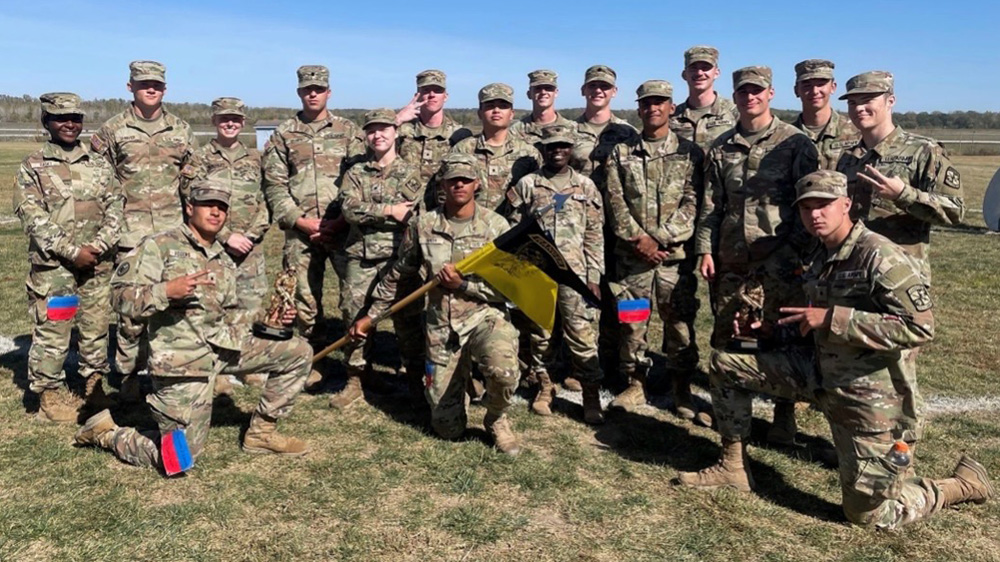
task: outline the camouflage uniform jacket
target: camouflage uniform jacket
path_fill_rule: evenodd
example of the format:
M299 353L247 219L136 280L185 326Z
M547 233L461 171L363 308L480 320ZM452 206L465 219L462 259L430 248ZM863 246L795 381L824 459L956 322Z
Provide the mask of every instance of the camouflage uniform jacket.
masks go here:
M639 137L638 131L626 121L613 115L604 129L599 136L595 136L589 129L583 113L574 122L575 126L576 138L571 164L575 169L591 178L602 193L606 189L604 166L613 149L617 144L635 142Z
M534 146L541 152L541 147L540 143L543 129L550 126L565 126L573 130L576 126L575 122L564 117L557 112L555 121L543 124L535 123L532 119L532 115L530 112L511 124L510 132L522 140Z
M120 114L109 119L91 138L91 150L103 155L114 167L124 195L124 223L119 244L123 248L130 249L135 247L143 237L182 224L182 207L179 193L180 171L191 154L198 146L190 127L187 123L164 109L160 117L150 122L139 118L131 105Z
M918 264L899 247L857 222L842 245L833 251L822 246L815 255L806 278L805 290L814 306L832 308L830 326L814 332L821 385L828 396L831 409L825 413L835 422L866 432L883 432L898 428L901 419L902 399L892 381L899 379L915 380L915 362L907 359L906 350L920 346L933 338L934 326L931 301L925 279L919 274Z
M735 127L719 137L708 154L706 168L706 186L696 235L695 250L697 254L711 253L719 264L743 264L764 259L780 246L790 244L802 254L813 242L801 224L793 204L795 197L795 183L803 176L818 169L817 150L811 141L797 129L775 117L763 135L751 146Z
M848 178L848 192L853 202L851 216L857 220L864 220L871 230L883 235L902 247L920 262L922 273L930 279L929 253L930 231L931 225L953 225L961 222L965 212L964 196L959 172L953 166L942 146L929 138L912 134L896 127L892 133L872 149L867 149L861 141L842 155L836 168ZM902 179L905 185L897 201L888 201L873 193L870 184L859 180L857 174L864 171L864 165L871 165L884 174Z
M262 177L260 153L255 149L246 147L238 141L234 146L236 150L232 156L213 139L209 144L197 150L182 171L182 193L187 194L190 182L195 179L210 179L221 182L229 186L232 192L226 223L218 235L218 239L224 243L233 232L243 234L255 244L261 244L270 225L270 217L261 185Z
M472 132L468 129L463 127L451 118L445 114L441 125L436 128L425 127L417 117L400 125L397 134L398 155L419 169L421 180L425 186L430 187L436 183L434 179L440 167L441 161L446 154L460 141L473 136Z
M523 216L533 214L552 203L556 194L569 195L560 210L551 209L538 217L539 224L552 235L557 247L575 272L585 272L585 281L590 284L598 284L604 272L604 241L603 237L604 217L602 198L592 180L569 167L569 182L566 188L559 190L544 170L525 176L509 191L508 196L513 211L510 218L513 224L520 222Z
M509 132L503 147L494 147L487 144L482 134L461 141L453 148L453 152L474 155L481 164L485 176L480 178L481 186L476 195L477 203L486 208L505 215L510 211L505 206L507 191L522 178L540 168L542 159L537 149Z
M833 111L830 120L820 133L816 134L811 131L804 125L801 113L792 124L811 139L817 147L819 155L820 169L836 170L839 159L845 150L855 147L858 143L861 137L860 133L850 120Z
M235 264L217 239L208 249L200 245L187 225L181 225L147 238L123 260L116 270L111 281L113 304L119 313L132 319L146 322L149 330L150 370L154 376L206 376L221 369L216 357L223 351L240 352L249 334L249 312L239 310ZM184 300L168 300L166 293L167 282L178 277L194 273L206 269L215 283L196 287L192 296Z
M386 168L381 168L371 159L354 165L346 172L341 192L341 206L350 228L345 250L349 257L366 260L381 260L393 257L402 240L407 223L401 223L390 217L383 216L384 206L410 201L416 203L413 209L414 216L418 213L425 187L421 180L419 168L398 157Z
M660 142L650 142L641 138L636 143L622 143L615 147L608 161L607 187L606 196L610 212L610 221L615 234L617 255L633 255L633 244L627 240L643 234L650 236L671 253L667 260L673 261L685 258L684 243L693 237L698 204L697 191L703 183L704 154L696 144L671 132Z
M394 266L373 291L373 301L368 313L373 317L385 311L396 298L399 284L409 285L416 276L421 280L431 279L448 263L456 263L493 240L509 228L508 222L502 217L476 203L475 215L457 235L445 216L443 207L433 210L410 221ZM438 285L428 293L426 320L428 341L447 342L450 331L465 336L478 325L496 314L506 315L505 297L476 275L467 275L467 288L452 291Z
M31 264L43 266L69 265L78 256L80 245L89 244L104 254L115 248L119 237L123 215L123 197L112 167L98 154L91 152L78 143L70 152L51 142L47 142L42 148L25 158L17 174L12 206L29 238L29 260Z
M303 121L301 112L294 117L283 122L272 135L266 146L263 159L264 193L275 220L283 230L293 229L297 218L323 218L338 213L334 203L338 198L343 175L350 166L364 157L366 150L362 131L352 121L330 114L322 121L307 123Z
M711 105L709 111L696 121L686 101L678 105L670 119L670 129L680 137L689 141L695 142L703 151L707 153L716 139L724 133L735 127L738 120L738 112L734 103L730 99L722 97L716 92L716 99Z

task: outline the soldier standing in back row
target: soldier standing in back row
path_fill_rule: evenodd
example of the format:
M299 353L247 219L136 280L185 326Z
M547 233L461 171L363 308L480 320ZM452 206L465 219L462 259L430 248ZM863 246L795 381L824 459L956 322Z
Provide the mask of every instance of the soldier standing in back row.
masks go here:
M860 136L856 127L831 107L831 97L837 86L833 74L834 62L818 59L809 59L795 65L796 79L794 90L801 103L802 111L793 124L811 139L817 147L821 169L834 170L841 155L845 149L855 146Z
M460 141L472 136L472 132L455 121L444 113L444 106L448 98L445 73L439 70L430 69L418 73L416 77L417 91L411 103L398 113L396 117L399 156L420 169L421 179L425 187L428 208L436 207L444 196L440 192L436 175L439 170L442 158Z
M111 317L109 284L123 213L121 190L113 169L101 156L88 150L77 140L83 128L84 114L78 95L70 93L48 93L41 96L42 122L51 139L39 150L25 158L17 175L13 206L29 239L29 272L26 284L30 316L34 322L28 362L29 388L40 396L39 418L59 423L77 420L77 409L71 405L72 399L60 392L65 380L64 363L70 347L72 327L76 324L79 331L79 373L86 381L85 399L92 405L101 405L104 397L102 378L108 371L108 327ZM77 298L79 305L59 301ZM60 313L60 305L68 312Z
M681 138L694 142L707 154L715 139L735 126L738 116L737 108L731 100L720 95L714 89L714 83L721 73L718 67L718 50L710 46L694 46L684 52L684 69L681 75L688 86L688 95L686 100L677 106L671 118L670 129Z
M543 169L522 179L507 193L512 209L511 220L516 223L554 203L558 195L566 198L561 205L557 205L536 218L543 229L550 233L558 249L574 271L582 273L588 288L600 299L600 281L604 271L604 241L603 236L604 214L602 198L592 180L569 167L574 143L573 128L563 125L551 125L542 129L541 141L544 161ZM599 394L602 375L597 348L597 310L587 306L581 295L561 284L558 289L557 306L565 341L569 350L573 374L583 385L584 420L590 424L601 424L604 420ZM556 391L547 370L556 351L553 347L552 334L532 322L526 329L529 333L529 366L540 387L531 409L539 415L551 415L551 404Z
M133 61L130 65L130 79L127 86L133 97L133 102L120 114L109 119L91 138L91 150L103 155L114 167L125 197L124 218L116 262L120 261L147 236L182 224L182 200L180 192L180 171L197 146L192 130L187 123L163 108L162 101L166 90L165 67L156 61ZM143 324L127 317L118 317L116 368L124 377L121 394L125 401L139 401L140 389L136 374L142 367L140 357L146 356L148 343Z
M695 413L689 388L691 375L698 365L698 349L694 340L693 323L698 304L695 298L696 280L693 270L684 267L689 239L693 237L697 212L697 187L703 183L704 154L696 144L678 137L669 127L669 118L674 109L672 101L673 91L670 82L650 79L636 90L639 115L643 122L642 136L637 142L617 144L607 163L607 198L615 240L617 300L644 299L657 310L664 324L663 337L668 374L672 381L676 413L686 419L694 419ZM646 403L644 388L651 361L646 357L648 321L619 324L621 338L619 356L622 373L629 381L629 387L617 396L611 406L628 410Z
M347 224L340 211L338 199L344 173L366 154L361 130L352 122L329 112L327 104L331 94L328 69L324 66L306 65L297 70L298 85L297 92L303 109L277 127L266 146L263 159L264 193L273 218L284 232L283 268L295 268L297 281L296 289L297 327L300 334L316 347L324 343L324 333L316 330L316 325L323 320L322 294L327 262L331 262L338 278L343 279L345 263L343 244L347 234ZM318 370L310 374L309 386L319 385L323 376Z
M550 70L540 69L528 73L529 85L526 96L532 101L532 111L514 122L511 127L511 133L534 146L541 152L543 148L541 142L543 129L552 125L557 125L573 127L573 122L561 116L555 109L555 101L558 96L557 74Z
M345 246L346 269L340 285L340 307L345 324L351 323L367 310L374 287L393 265L407 225L419 211L423 200L425 185L416 166L397 156L395 112L388 109L377 109L365 113L364 132L369 150L367 159L352 166L345 175L341 193L342 210L351 229ZM373 340L368 340L362 345L351 345L344 351L348 380L343 390L331 397L329 404L333 408L344 409L363 397L362 385L369 388L371 377L380 376L365 367L371 360ZM424 368L423 329L418 308L393 323L407 375L418 388ZM402 286L400 298L406 296L406 290L417 287Z
M734 324L741 309L749 307L751 312L762 315L766 327L777 321L779 306L804 304L800 277L804 257L814 242L804 230L793 207L795 181L818 168L817 150L811 141L797 129L773 116L769 106L774 94L770 67L756 66L739 69L733 73L734 97L740 116L736 126L716 140L708 155L706 188L696 235L695 251L702 256L700 272L710 284L715 321L711 342L715 350L729 349L735 342ZM794 402L778 401L768 440L779 444L794 445L796 433ZM744 337L755 337L763 347L785 344L782 331L743 333ZM745 309L743 320L749 320Z

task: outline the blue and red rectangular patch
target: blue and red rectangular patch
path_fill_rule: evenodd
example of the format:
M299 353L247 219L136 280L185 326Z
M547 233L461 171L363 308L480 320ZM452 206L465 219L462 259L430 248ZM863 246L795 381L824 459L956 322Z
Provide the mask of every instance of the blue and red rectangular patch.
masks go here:
M77 312L79 304L79 297L76 295L69 295L65 296L51 296L46 299L47 319L54 321L63 321L73 319Z
M643 322L649 319L651 311L650 304L650 300L646 298L623 300L618 301L618 318L620 323L632 323Z
M193 463L184 431L181 429L176 429L164 434L161 438L161 458L164 469L168 477L189 470L193 465Z

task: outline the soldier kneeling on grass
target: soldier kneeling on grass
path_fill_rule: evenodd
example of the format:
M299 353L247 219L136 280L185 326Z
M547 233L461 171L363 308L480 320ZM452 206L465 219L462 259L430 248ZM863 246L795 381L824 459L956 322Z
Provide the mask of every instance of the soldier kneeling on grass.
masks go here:
M679 484L699 488L734 487L748 492L753 486L744 440L750 433L752 392L762 392L789 399L815 402L829 421L838 459L844 513L853 524L890 529L923 519L948 506L965 502L984 503L996 494L984 466L963 455L950 478L932 479L915 476L908 446L916 438L905 414L905 398L896 382L898 376L916 382L913 353L933 337L932 301L919 265L898 246L851 219L846 175L834 171L819 171L808 174L796 183L796 204L804 227L823 244L812 257L805 290L812 304L808 307L785 307L777 329L785 325L814 336L814 344L753 353L713 352L710 379L723 449L719 463L698 472L680 473Z
M284 341L263 339L251 336L251 313L240 308L236 287L237 268L216 236L226 222L231 193L228 185L208 179L192 183L186 207L187 223L147 238L118 265L111 282L113 303L120 314L147 323L150 336L150 370L155 391L146 398L159 430L144 431L116 425L107 409L89 418L74 438L78 445L95 445L109 450L126 463L157 468L165 466L161 453L161 438L182 429L193 460L197 458L204 445L210 424L215 378L221 374L244 375L264 372L268 375L259 404L253 414L242 445L244 452L300 455L309 451L305 442L276 433L276 420L288 415L309 374L312 351L308 343L297 336ZM269 318L270 323L292 324L296 311L290 309L282 318Z

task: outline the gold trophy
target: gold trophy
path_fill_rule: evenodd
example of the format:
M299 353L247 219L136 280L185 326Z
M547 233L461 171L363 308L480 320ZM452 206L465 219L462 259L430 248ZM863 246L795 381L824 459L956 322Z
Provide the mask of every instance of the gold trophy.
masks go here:
M764 289L757 276L749 276L738 292L741 303L737 313L737 335L733 336L732 345L733 349L740 352L757 351L759 347L758 337L759 331L759 325L763 320L764 296Z
M284 325L281 320L289 310L295 310L294 296L297 283L295 267L284 270L278 274L274 284L274 290L264 321L253 322L252 331L254 336L266 339L277 340L289 340L293 334L293 329L289 326Z

